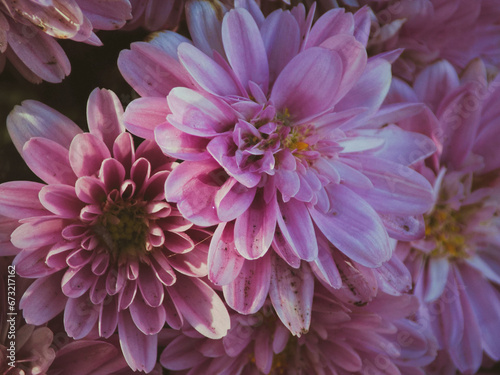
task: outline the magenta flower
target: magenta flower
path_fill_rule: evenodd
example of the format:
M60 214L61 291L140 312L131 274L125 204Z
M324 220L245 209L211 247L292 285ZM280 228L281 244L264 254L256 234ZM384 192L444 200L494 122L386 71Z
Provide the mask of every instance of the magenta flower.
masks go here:
M481 57L495 73L500 66L500 53L497 47L500 42L500 26L498 22L500 15L500 10L495 0L464 1L446 0L402 0L395 2L383 0L360 0L361 5L367 4L373 9L378 21L374 30L369 44L372 49L379 52L392 50L396 48L404 48L403 57L394 64L394 74L412 82L416 74L428 65L439 59L447 59L459 72L474 58Z
M0 185L0 214L20 220L21 225L12 233L11 241L20 251L14 261L18 275L37 279L23 295L20 305L27 323L41 325L64 311L64 326L68 335L76 339L84 338L95 328L99 337L110 337L117 327L124 356L132 369L151 371L156 361L157 334L166 322L173 327L179 327L185 320L205 336L216 338L222 337L229 327L229 317L225 307L213 289L200 279L207 274L206 261L210 232L196 227L180 215L175 206L164 201L163 186L168 175L176 164L173 159L165 156L153 142L145 141L135 150L131 135L125 132L121 119L123 110L116 95L106 90L94 90L88 101L88 118L90 133L84 133L66 117L38 102L26 101L9 115L8 126L12 139L30 168L46 183L15 181Z
M401 125L433 136L437 143L439 151L419 167L434 185L435 197L434 207L426 216L426 237L422 240L399 245L408 266L412 270L415 284L414 292L422 300L426 319L433 328L441 348L448 352L440 358L450 358L453 367L464 373L476 373L483 359L483 352L496 361L500 359L500 341L497 331L500 324L500 294L497 287L500 282L500 246L498 234L500 229L498 217L500 210L498 176L500 165L498 146L500 131L498 120L498 111L500 100L500 77L488 84L485 67L480 60L472 62L459 79L452 65L444 61L438 62L425 69L416 79L413 90L401 81L394 82L391 100L420 100L429 105L428 121L418 120Z
M185 160L167 179L165 190L167 200L175 202L184 216L201 226L218 225L209 247L209 279L223 287L227 304L241 313L254 313L260 309L269 293L279 315L296 335L308 329L309 315L313 286L309 262L333 288L340 288L342 282L330 249L337 248L350 260L370 268L379 267L392 257L389 235L399 239L413 239L423 235L422 214L432 206L431 187L425 179L407 166L435 151L421 146L432 142L423 136L401 130L395 126L380 126L420 111L421 105L399 105L380 108L391 82L390 63L383 57L367 59L365 47L370 23L367 8L353 15L342 10L332 10L324 15L311 27L314 9L306 16L303 5L288 11L277 10L265 18L253 1L247 1L226 13L221 21L217 16L225 9L204 9L189 24L193 42L171 32L163 33L149 43L133 43L131 51L122 51L118 64L126 80L144 97L132 102L125 114L127 129L140 136L156 140L166 154ZM290 287L288 281L292 274L300 280L300 287ZM277 258L286 260L285 266L278 265Z
M43 80L54 83L61 82L63 78L70 73L70 62L62 49L54 38L69 39L94 45L103 44L92 30L113 30L121 28L131 16L131 6L128 0L107 0L103 1L67 0L38 1L26 0L5 0L0 3L0 72L4 69L6 59L10 61L25 78L37 84Z
M227 336L219 340L208 340L194 332L164 331L162 335L168 343L160 358L161 364L175 374L205 374L209 375L270 374L274 375L329 374L347 375L360 374L424 374L420 367L428 364L435 358L437 344L429 334L414 322L406 318L406 314L411 314L419 306L411 296L391 297L382 294L372 304L362 308L347 308L329 296L315 294L313 319L310 332L298 338L291 336L289 330L276 318L269 303L256 314L246 316L237 314L232 315L232 324Z

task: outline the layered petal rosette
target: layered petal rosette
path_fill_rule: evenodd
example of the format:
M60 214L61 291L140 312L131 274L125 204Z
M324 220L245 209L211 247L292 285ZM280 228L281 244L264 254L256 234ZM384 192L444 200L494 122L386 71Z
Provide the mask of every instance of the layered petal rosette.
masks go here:
M321 295L315 293L311 331L299 338L291 336L289 331L275 316L270 304L266 304L258 313L250 315L232 314L232 324L227 336L219 340L208 340L191 330L162 332L167 345L160 358L161 364L175 374L239 375L244 374L296 375L313 374L337 375L382 374L424 374L420 367L430 363L436 355L436 344L433 336L404 314L413 314L419 305L411 296L391 297L382 294L365 308L347 308L327 294Z
M338 250L348 259L368 268L379 267L393 255L388 235L401 239L413 239L423 235L422 215L432 204L431 187L425 179L407 166L433 152L432 142L422 135L404 131L393 125L382 127L421 110L421 105L407 104L380 108L391 82L390 55L367 59L365 47L370 24L367 8L353 15L337 9L326 13L311 27L315 7L306 15L303 5L288 11L277 10L265 18L253 1L241 1L221 18L224 8L215 6L189 24L193 42L171 32L163 33L148 43L136 43L119 57L119 66L126 79L143 97L131 103L124 116L129 131L146 138L154 138L166 154L184 160L168 177L165 187L166 200L176 202L183 216L202 226L218 225L211 242L209 254L209 278L222 286L227 303L241 313L254 313L261 308L269 292L275 306L286 305L294 290L299 297L290 305L310 307L313 287L311 267L335 289L343 284L332 253ZM284 320L296 335L307 330L309 322L291 309L291 315L297 324ZM290 272L301 281L299 289L288 283Z
M95 89L89 99L87 113L90 132L84 133L66 117L38 102L26 101L9 115L8 126L12 139L30 168L44 183L16 181L0 185L0 214L21 220L11 236L12 244L20 249L14 261L18 275L37 279L23 295L20 305L27 323L38 325L48 321L64 311L64 327L70 337L81 340L94 330L102 337L110 337L118 327L121 348L131 369L151 371L156 362L157 334L166 322L178 328L185 320L203 334L215 338L223 337L229 327L229 318L226 308L213 289L200 279L207 274L206 259L211 232L198 228L181 216L176 207L164 201L164 182L176 164L173 159L166 157L152 141L145 141L135 149L132 136L126 132L121 121L123 110L117 97L111 91Z
M445 373L455 373L456 369L464 373L476 373L483 361L483 352L497 362L500 358L500 342L497 333L500 322L500 294L497 287L500 282L499 204L500 188L497 181L500 164L498 149L500 133L498 110L500 101L500 77L488 84L485 66L476 59L459 78L453 67L445 61L438 62L428 67L416 78L414 90L399 81L394 82L391 100L420 100L429 105L428 121L408 122L402 125L432 136L437 141L439 152L418 167L434 186L435 204L426 216L426 239L399 245L399 249L413 275L415 285L414 292L423 302L424 317L433 328L443 353L440 357L440 365L429 373L444 373L444 368L452 369Z
M115 30L121 28L131 16L131 6L128 0L111 0L97 1L75 0L55 0L43 1L21 0L5 0L0 3L0 73L8 59L26 79L38 83L43 80L54 83L58 83L69 74L71 69L69 60L55 39L69 39L94 45L102 45L94 30Z

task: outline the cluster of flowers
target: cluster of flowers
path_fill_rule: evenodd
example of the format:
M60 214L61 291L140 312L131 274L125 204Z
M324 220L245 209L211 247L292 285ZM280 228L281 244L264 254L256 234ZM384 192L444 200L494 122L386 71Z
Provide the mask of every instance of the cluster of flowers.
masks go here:
M500 6L493 0L364 0L305 2L294 6L276 1L235 0L145 1L23 1L5 0L0 3L0 59L9 58L27 79L57 82L70 72L69 62L53 37L100 44L93 30L143 26L152 30L170 28L121 52L117 64L124 78L140 96L124 109L114 92L95 88L87 103L88 133L54 109L29 99L11 111L6 123L14 145L41 182L11 181L0 185L0 264L4 270L11 261L18 275L19 313L15 367L8 364L6 273L0 280L0 374L92 375L129 374L138 371L155 374L216 375L474 374L500 360L500 81ZM187 22L190 39L173 31L182 18Z

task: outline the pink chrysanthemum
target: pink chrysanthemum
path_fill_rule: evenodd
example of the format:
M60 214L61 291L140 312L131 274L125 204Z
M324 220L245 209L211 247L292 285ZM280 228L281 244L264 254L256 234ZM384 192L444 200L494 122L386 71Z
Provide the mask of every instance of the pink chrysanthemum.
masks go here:
M182 332L162 331L163 338L168 344L159 359L162 365L176 374L238 375L243 374L297 375L316 374L330 375L389 374L424 374L420 367L430 363L435 357L436 345L431 335L406 317L419 306L410 296L390 297L383 295L364 308L347 308L328 296L315 294L311 331L299 338L292 337L287 329L276 317L268 303L256 314L243 316L238 314L232 315L232 324L227 336L219 340L208 340L189 330Z
M495 0L480 0L476 1L454 0L360 0L359 4L363 5L368 4L373 10L378 22L374 22L374 28L369 46L376 52L389 51L396 48L405 48L402 57L394 65L394 74L412 82L417 72L439 59L446 59L460 72L473 58L480 57L496 72L500 67L500 53L497 47L500 42L500 25L498 21L500 14L500 9Z
M395 81L389 100L422 101L430 107L427 121L417 121L400 125L434 136L440 150L419 167L434 186L435 202L433 209L426 215L426 237L422 240L399 245L406 263L413 273L415 286L414 292L422 300L426 318L432 326L442 349L448 352L443 358L450 358L454 367L465 373L476 373L483 359L483 351L494 360L500 360L500 338L497 333L500 326L500 294L497 288L500 283L500 244L499 239L500 223L499 218L500 210L498 176L500 165L500 156L498 152L500 93L500 76L488 84L484 64L478 60L472 62L460 79L450 64L444 61L438 62L427 68L415 79L414 90L399 81Z
M162 33L148 43L134 43L129 51L123 51L118 64L126 79L144 98L131 102L124 119L129 130L142 137L155 139L166 154L185 160L166 180L166 199L176 202L182 215L202 226L219 224L209 247L209 276L215 284L223 285L226 302L240 313L253 313L260 309L269 292L276 310L289 310L296 335L307 329L308 322L286 305L296 290L297 304L310 310L312 296L311 271L307 261L336 289L343 284L331 253L329 241L350 260L367 267L378 267L390 259L392 253L388 233L398 239L414 239L423 234L422 213L429 209L432 200L430 184L407 166L435 151L427 138L401 130L395 126L381 126L419 111L422 106L410 104L380 108L391 82L391 64L383 57L367 58L365 48L370 24L367 8L352 14L337 9L326 13L311 27L314 9L306 16L303 5L288 11L277 10L265 18L253 1L241 1L221 18L225 9L220 3L203 9L198 18L191 18L189 25L193 41L171 32ZM295 288L283 282L274 257L283 258L307 287Z
M210 232L198 228L181 216L176 207L165 202L163 188L165 180L176 164L173 159L165 156L153 142L145 141L135 151L132 136L125 132L121 119L123 110L116 95L109 91L96 89L90 96L88 106L89 133L84 133L67 118L41 103L26 101L8 116L8 128L15 144L34 173L46 183L15 181L0 185L0 214L20 220L21 225L12 233L11 242L21 250L13 261L20 276L38 278L23 295L20 303L26 322L38 325L48 321L64 310L64 322L67 333L75 339L83 338L96 326L100 337L108 337L118 328L122 349L129 365L134 369L150 371L156 360L157 334L166 321L172 326L180 326L185 319L203 334L212 337L222 337L229 327L229 316L222 302L213 289L200 279L207 274L206 261Z
M64 77L70 73L70 63L64 52L54 38L66 39L97 45L102 43L92 30L114 30L122 27L131 16L131 6L128 0L108 0L102 1L68 0L35 1L27 0L5 0L0 3L0 72L3 70L6 60L10 61L26 79L37 83L43 80L54 83L60 82Z

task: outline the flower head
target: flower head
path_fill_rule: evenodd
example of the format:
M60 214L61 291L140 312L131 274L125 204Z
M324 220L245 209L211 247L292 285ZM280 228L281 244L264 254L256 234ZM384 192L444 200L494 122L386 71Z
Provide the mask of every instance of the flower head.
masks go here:
M201 226L218 225L209 247L209 276L214 283L223 285L227 303L242 314L259 311L269 292L276 307L293 288L277 281L289 279L280 277L273 253L285 260L302 281L297 304L310 309L312 286L308 262L313 262L332 286L338 289L342 283L332 257L330 243L351 260L370 268L378 267L390 259L392 252L388 233L397 238L416 238L423 233L418 217L429 208L432 198L429 182L407 166L434 151L421 146L432 141L420 135L408 133L392 125L381 126L421 110L420 105L396 106L379 109L391 82L390 63L382 57L367 59L365 44L368 36L369 20L366 8L353 15L337 9L324 14L311 28L314 7L306 17L303 5L288 11L278 10L265 17L251 0L225 13L223 5L204 9L199 18L189 21L193 42L171 32L163 33L148 43L134 43L130 51L123 51L118 64L124 76L142 96L127 108L125 120L130 131L147 138L154 138L166 154L184 160L168 177L165 187L166 199L177 203L180 213ZM290 317L303 323L293 325L295 335L307 329L309 319Z
M89 3L82 0L51 1L7 0L0 3L0 73L3 69L6 59L10 61L24 77L33 82L39 83L43 80L54 83L60 82L64 77L70 73L70 63L64 52L54 38L69 39L94 45L101 45L100 41L93 31L98 30L114 30L122 27L127 19L131 17L131 6L127 0L102 1Z
M118 326L121 346L127 361L133 369L151 371L156 360L157 334L166 322L177 328L185 320L206 336L221 337L228 330L229 320L226 309L212 288L200 279L206 275L207 239L212 235L209 231L198 228L182 217L174 205L164 202L164 181L176 164L173 159L165 156L153 142L147 140L135 149L131 135L125 132L121 121L122 107L113 92L96 89L90 96L88 106L89 133L84 133L72 122L57 112L37 102L26 101L9 115L8 125L12 138L28 165L46 184L17 181L0 185L0 213L21 220L21 225L12 233L11 242L20 250L14 261L18 274L37 279L24 294L20 303L26 322L33 324L43 324L64 310L64 323L67 334L76 339L84 338L95 328L101 337L110 337Z

